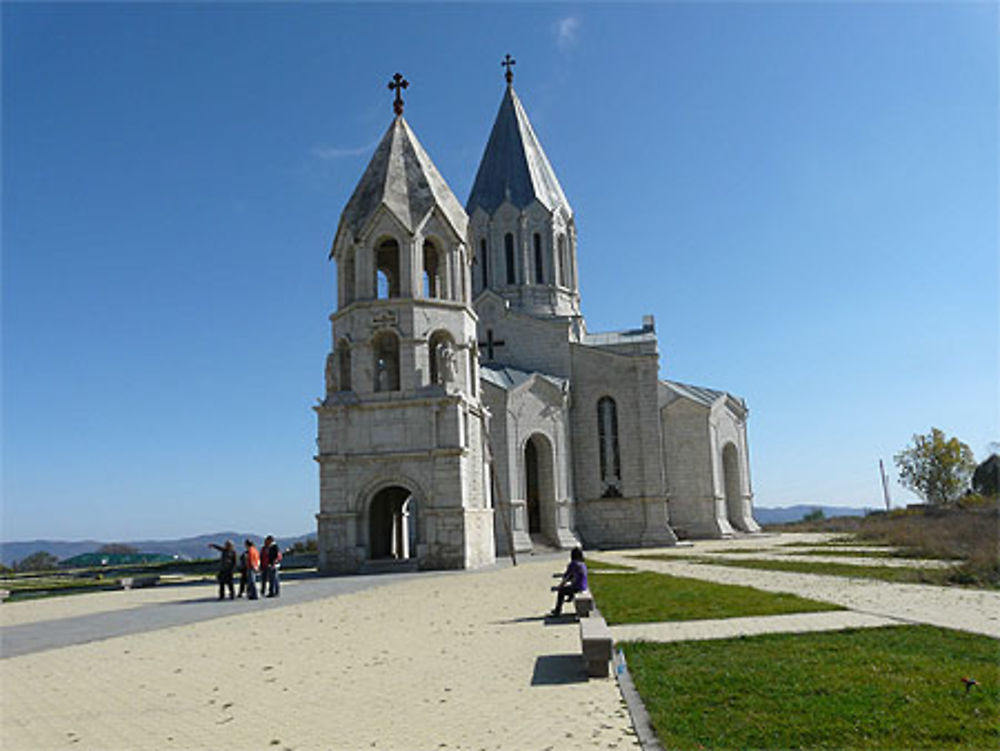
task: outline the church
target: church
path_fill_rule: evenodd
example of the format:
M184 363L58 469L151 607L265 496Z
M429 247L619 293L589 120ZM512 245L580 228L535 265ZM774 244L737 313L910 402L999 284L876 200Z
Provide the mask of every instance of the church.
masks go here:
M503 555L553 549L670 546L680 538L717 538L760 531L753 517L745 401L724 391L661 379L656 324L649 315L635 328L609 332L590 332L581 311L574 213L513 86L512 60L507 56L504 94L468 199L463 208L403 116L405 80L398 72L388 87L394 91L394 117L342 213L329 256L336 264L337 294L323 398L317 406L320 509L317 518L320 570L329 573L481 567Z

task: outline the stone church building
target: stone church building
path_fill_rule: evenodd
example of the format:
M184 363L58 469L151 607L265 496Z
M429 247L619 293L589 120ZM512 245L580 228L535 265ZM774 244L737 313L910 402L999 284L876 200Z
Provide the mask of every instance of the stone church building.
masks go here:
M667 546L681 537L722 537L759 530L753 516L744 400L726 392L659 379L658 338L650 315L635 329L591 333L581 312L574 214L514 89L508 65L507 85L469 197L463 208L403 117L402 90L408 82L395 75L395 116L342 213L330 254L337 267L337 309L332 315L332 348L326 360L326 396L317 407L320 510L317 516L320 569L333 573L398 568L473 568L492 563L498 555L549 548Z

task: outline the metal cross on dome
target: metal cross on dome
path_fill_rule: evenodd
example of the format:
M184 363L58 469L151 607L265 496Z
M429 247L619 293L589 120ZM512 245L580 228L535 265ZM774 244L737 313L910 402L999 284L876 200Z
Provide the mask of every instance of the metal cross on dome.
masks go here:
M501 62L501 66L506 67L505 79L508 84L512 84L513 79L512 66L516 65L516 60L512 58L509 52Z
M401 96L401 90L408 88L409 82L398 72L393 75L393 80L388 83L388 88L395 93L395 98L393 104L394 113L398 116L403 114L404 102Z

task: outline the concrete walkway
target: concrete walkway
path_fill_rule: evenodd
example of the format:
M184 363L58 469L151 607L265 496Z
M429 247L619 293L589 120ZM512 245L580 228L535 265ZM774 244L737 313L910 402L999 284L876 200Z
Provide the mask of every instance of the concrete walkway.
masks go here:
M279 600L218 602L213 583L83 595L0 605L0 722L0 746L5 749L212 749L224 747L294 749L619 749L639 747L614 678L588 680L582 668L577 625L571 620L544 617L553 602L550 588L566 560L563 554L479 571L364 577L286 579ZM671 641L928 622L1000 638L1000 593L694 564L683 560L634 560L635 551L599 553L596 558L660 572L799 595L844 605L848 611L612 627L615 639ZM726 546L774 548L793 538L789 535L697 544L695 550L724 551ZM693 552L688 548L664 550L667 555Z
M177 600L137 603L150 595L141 591L108 593L119 597L120 609L94 612L85 595L62 598L63 617L39 621L13 611L33 607L31 602L3 604L21 625L11 626L4 644L20 643L25 653L0 660L0 685L3 691L0 744L3 749L350 749L623 749L639 747L614 678L587 680L580 656L578 627L571 618L555 620L543 616L552 606L553 575L564 566L564 554L557 558L469 573L419 574L350 591L334 591L352 579L287 582L279 601L217 602L213 585L177 589ZM129 633L79 644L110 623ZM23 629L44 628L50 648L30 642ZM74 606L89 613L73 616Z

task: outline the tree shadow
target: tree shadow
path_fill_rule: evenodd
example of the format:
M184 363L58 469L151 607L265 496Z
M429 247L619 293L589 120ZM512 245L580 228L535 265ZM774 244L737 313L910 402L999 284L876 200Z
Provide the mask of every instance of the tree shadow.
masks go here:
M552 685L562 685L589 681L583 659L580 654L540 655L536 660L531 681L531 686Z

